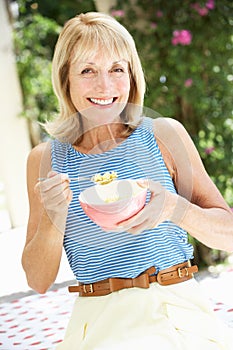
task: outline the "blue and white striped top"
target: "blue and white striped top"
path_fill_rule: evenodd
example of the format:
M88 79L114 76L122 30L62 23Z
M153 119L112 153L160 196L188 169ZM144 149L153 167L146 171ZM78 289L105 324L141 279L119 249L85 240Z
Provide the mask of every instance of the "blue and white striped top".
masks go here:
M73 198L69 208L64 241L64 246L70 266L77 280L83 283L90 283L112 277L133 278L151 266L155 266L158 271L191 259L193 255L193 247L188 242L187 233L181 228L169 221L163 222L156 228L143 231L141 234L135 235L125 232L105 232L88 218L81 208L78 198L80 192L92 185L88 180L71 182L70 186L73 192ZM170 175L167 169L158 146L156 142L152 128L152 119L144 117L142 122L132 134L120 144L114 148L101 154L83 154L74 149L70 143L63 143L57 140L52 140L52 168L58 172L66 173L71 177L80 176L90 178L97 173L104 173L108 171L116 171L120 179L131 179L148 178L160 183L171 192L176 191ZM147 203L151 195L148 192Z

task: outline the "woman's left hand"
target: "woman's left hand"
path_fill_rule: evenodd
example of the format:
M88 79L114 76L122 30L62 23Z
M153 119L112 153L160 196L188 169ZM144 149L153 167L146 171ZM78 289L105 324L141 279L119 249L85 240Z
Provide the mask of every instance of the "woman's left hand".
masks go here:
M113 229L113 231L125 231L129 232L133 234L138 234L147 229L151 229L156 227L162 222L171 218L177 203L177 195L168 191L159 183L155 182L151 180L137 180L138 184L142 187L149 189L151 193L151 197L149 202L140 212L129 219L121 222L116 226L116 230Z

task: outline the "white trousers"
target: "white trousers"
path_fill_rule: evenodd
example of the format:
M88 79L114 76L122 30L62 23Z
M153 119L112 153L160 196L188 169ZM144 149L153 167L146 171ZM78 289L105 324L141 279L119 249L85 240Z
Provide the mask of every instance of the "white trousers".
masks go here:
M208 301L202 292L198 283L193 279L182 283L168 286L162 286L157 283L152 283L149 289L134 288L126 289L101 297L77 297L64 341L57 346L56 350L141 350L146 348L160 350L233 350L233 342L232 333L215 315Z

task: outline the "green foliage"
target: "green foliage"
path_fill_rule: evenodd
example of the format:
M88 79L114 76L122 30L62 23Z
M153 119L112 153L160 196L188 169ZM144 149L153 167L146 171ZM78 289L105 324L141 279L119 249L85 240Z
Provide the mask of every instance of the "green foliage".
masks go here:
M112 12L122 24L126 26L134 37L146 73L147 87L147 94L145 100L145 105L155 110L164 116L173 117L181 121L190 133L199 151L208 172L230 205L233 206L233 113L232 109L233 83L233 37L232 33L233 25L233 20L231 16L233 12L233 3L227 0L217 1L212 0L195 2L190 0L182 1L165 1L161 0L129 1L118 0L117 5ZM174 31L185 30L187 41L176 44L174 40ZM190 41L189 33L192 37Z
M23 16L23 14L29 14L29 13L33 14L37 11L44 17L50 18L56 20L57 23L63 26L66 21L70 18L80 13L84 13L88 11L96 11L94 1L90 0L61 0L57 1L39 0L38 1L32 0L18 0L20 7L20 12Z
M51 59L56 37L60 29L56 22L38 14L29 15L24 18L19 20L15 25L15 46L17 65L22 87L24 102L24 116L30 120L34 121L34 120L42 122L46 120L50 114L57 111L57 101L52 89L51 78Z

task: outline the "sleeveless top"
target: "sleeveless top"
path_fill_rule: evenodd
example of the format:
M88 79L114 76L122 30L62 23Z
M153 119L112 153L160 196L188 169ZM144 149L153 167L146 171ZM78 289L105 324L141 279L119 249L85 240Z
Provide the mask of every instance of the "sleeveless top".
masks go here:
M170 221L164 221L155 228L146 230L139 234L135 235L125 232L105 232L98 226L83 212L78 199L80 192L94 184L87 180L81 181L72 181L69 186L73 192L73 197L69 207L64 238L64 248L71 268L77 280L83 283L90 283L112 277L133 278L151 266L155 266L158 271L183 262L193 258L193 246L188 243L187 232ZM135 179L148 178L158 182L170 192L176 192L174 185L154 136L152 128L153 119L144 116L142 122L127 139L113 149L100 154L83 154L74 149L70 143L63 143L55 139L51 144L52 168L58 172L66 173L71 177L81 176L89 179L95 174L116 171L120 179ZM146 203L151 198L148 190Z

